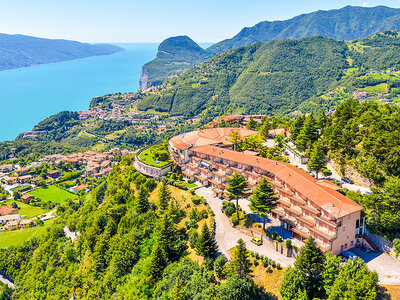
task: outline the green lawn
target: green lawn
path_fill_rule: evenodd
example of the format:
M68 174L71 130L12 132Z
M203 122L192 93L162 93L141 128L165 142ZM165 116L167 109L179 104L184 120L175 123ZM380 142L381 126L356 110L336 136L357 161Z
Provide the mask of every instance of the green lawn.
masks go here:
M38 226L30 228L11 231L8 231L0 232L0 248L14 246L22 244L23 242L28 240L34 237L39 237L45 233L47 228L49 227L54 220L55 219L49 219L51 220L46 220L43 226Z
M138 157L141 162L150 166L161 167L162 167L171 163L172 162L171 160L163 161L158 161L155 157L155 152L157 151L157 147L160 145L155 145L141 152Z
M197 186L197 184L193 182L191 183L190 183L186 181L183 182L183 183L186 187L190 189L191 188L193 188Z
M7 205L11 205L11 203L16 202L16 203L20 209L19 208L19 213L21 216L23 215L28 217L29 218L37 216L47 211L45 210L40 207L29 205L19 201L9 200L5 202Z
M77 197L76 195L51 185L49 186L43 187L30 192L28 193L35 196L35 198L39 198L44 201L50 201L54 203L65 203L67 199L76 199Z

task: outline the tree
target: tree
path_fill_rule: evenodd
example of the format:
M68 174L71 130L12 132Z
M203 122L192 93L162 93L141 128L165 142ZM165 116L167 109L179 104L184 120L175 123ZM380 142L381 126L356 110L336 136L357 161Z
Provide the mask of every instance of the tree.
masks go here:
M239 131L233 131L230 137L229 139L228 137L228 141L233 144L235 152L242 141L242 137Z
M297 299L297 300L301 299L300 296L307 292L304 290L304 279L303 275L294 268L290 267L285 271L285 272L283 281L282 281L280 289L280 292L284 300L290 300ZM304 298L307 299L309 298Z
M319 294L321 290L322 286L322 273L324 269L324 265L325 259L324 255L320 248L316 245L315 241L311 236L305 244L305 245L301 250L297 258L296 257L295 268L296 270L301 273L304 279L304 288L307 292L308 297L311 299Z
M269 131L271 128L271 123L270 123L268 118L266 118L263 123L261 127L261 135L265 138L267 138L269 135Z
M21 199L21 194L17 191L16 190L13 194L13 196L14 200L18 200Z
M291 139L294 141L296 141L297 137L299 134L304 124L305 119L305 115L300 115L300 116L296 118L296 120L292 123L291 130Z
M396 256L397 258L400 253L400 239L397 238L393 240L394 249L395 249Z
M333 253L328 252L325 256L325 263L322 278L325 291L328 296L331 292L331 289L336 279L340 269L341 259L340 257L333 255L331 254Z
M248 186L245 176L240 174L234 173L232 177L228 179L228 188L227 186L228 198L231 200L236 200L236 209L237 219L239 220L238 200L246 196L245 190Z
M159 192L158 195L158 205L161 210L165 210L168 208L168 204L171 198L171 194L165 180L163 180L160 186Z
M378 277L376 273L369 270L365 262L362 259L358 258L346 262L342 268L341 268L329 295L328 300L335 300L348 299L357 300L375 300L377 297L377 289Z
M307 117L301 130L299 134L296 139L296 144L297 148L301 151L304 151L311 148L312 144L318 139L318 134L315 122L315 119L312 114L311 115Z
M164 270L167 265L167 262L163 251L160 246L160 245L157 244L153 252L149 267L150 275L153 280L158 281L162 276Z
M172 300L181 300L185 299L184 292L183 290L184 286L181 279L178 277L177 276L175 284L172 290L171 296Z
M228 262L228 259L223 255L221 255L217 257L214 263L214 268L216 275L219 279L224 279L225 277L225 267Z
M139 194L136 200L135 207L137 212L140 213L145 213L149 208L149 204L148 200L149 194L147 189L144 184L142 184L139 189Z
M248 257L248 255L245 243L242 239L239 239L233 255L233 258L231 262L232 266L232 269L237 276L242 279L246 277L250 273L250 269L251 263Z
M255 284L251 279L245 278L241 278L237 276L233 276L228 279L226 283L222 284L218 290L216 299L221 300L255 300L270 299L262 294Z
M271 184L264 178L259 182L258 186L254 192L252 197L250 200L251 204L250 207L253 212L256 213L263 218L263 229L265 232L265 224L267 213L270 213L272 209L276 207L278 198L275 194L274 190L272 188Z
M326 161L324 160L325 156L323 147L321 142L317 142L314 146L308 161L307 166L310 172L311 171L315 171L316 173L316 178L318 179L319 172L326 166Z
M201 231L196 243L196 252L200 255L204 256L205 257L213 258L217 255L218 247L216 241L212 233L206 224L204 224Z
M254 120L252 116L251 115L248 123L246 126L247 129L254 130L256 129L258 125L256 121Z

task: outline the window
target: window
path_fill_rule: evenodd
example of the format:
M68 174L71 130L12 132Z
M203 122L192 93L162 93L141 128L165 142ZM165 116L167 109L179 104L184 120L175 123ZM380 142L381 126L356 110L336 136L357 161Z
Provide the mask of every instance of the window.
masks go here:
M347 242L344 246L344 249L347 249Z

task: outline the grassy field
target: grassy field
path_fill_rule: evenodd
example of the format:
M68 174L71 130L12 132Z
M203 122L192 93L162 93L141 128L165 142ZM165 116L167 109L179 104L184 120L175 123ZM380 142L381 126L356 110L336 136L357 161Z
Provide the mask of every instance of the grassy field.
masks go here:
M163 161L158 161L155 157L155 153L158 145L156 145L146 149L139 154L139 160L145 164L150 165L148 166L162 167L172 162L171 160Z
M364 91L375 94L384 94L388 92L388 84L386 83L382 83L374 86L370 86L363 88L359 89L360 91Z
M22 215L29 217L29 218L37 216L47 211L43 209L42 208L26 204L19 201L9 200L5 203L8 205L10 205L14 202L17 204L20 209L19 210L19 214Z
M54 220L55 219L49 219L51 220L46 220L44 226L38 226L30 228L18 230L10 231L0 232L0 248L14 246L22 244L23 242L28 240L34 237L39 237L45 233L47 228L51 225Z
M58 188L54 186L50 185L50 186L43 187L30 192L28 193L33 195L37 198L39 198L44 201L50 201L54 203L65 203L67 199L73 199L78 198L73 194Z

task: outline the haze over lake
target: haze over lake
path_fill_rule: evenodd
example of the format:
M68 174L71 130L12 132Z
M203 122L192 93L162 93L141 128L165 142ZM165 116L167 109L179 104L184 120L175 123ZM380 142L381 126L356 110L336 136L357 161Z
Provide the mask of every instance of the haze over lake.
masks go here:
M75 111L88 109L90 101L93 97L116 92L133 92L137 91L142 65L156 56L158 44L117 44L127 50L111 55L97 56L81 59L29 67L0 72L0 96L1 114L0 141L12 140L21 132L30 131L38 122L51 115L64 110L70 110Z

